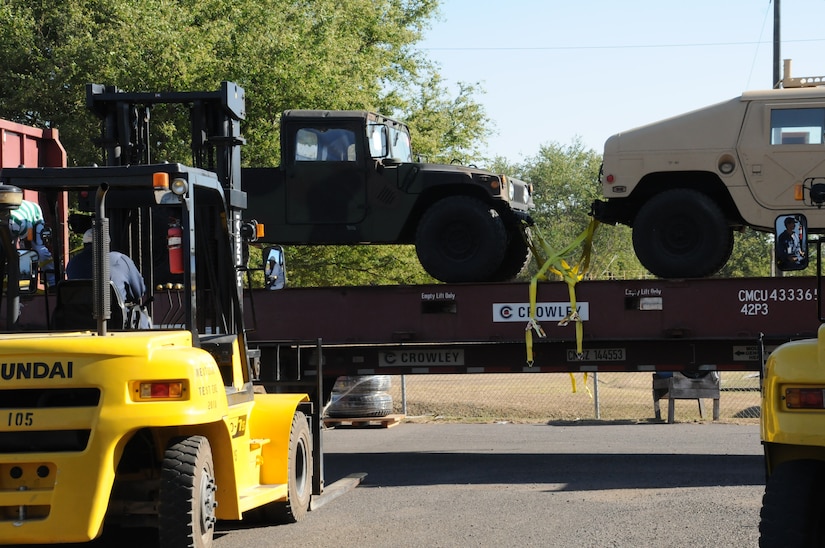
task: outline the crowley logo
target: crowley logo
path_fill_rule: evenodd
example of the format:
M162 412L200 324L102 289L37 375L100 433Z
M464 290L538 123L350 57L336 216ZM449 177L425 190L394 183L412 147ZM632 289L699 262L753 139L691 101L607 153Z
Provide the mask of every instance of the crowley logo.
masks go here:
M72 378L73 374L73 362L69 361L64 364L59 361L52 364L41 362L0 363L0 379L7 381L12 380L33 379Z
M493 322L517 322L526 321L530 316L530 303L494 303L492 307L492 316ZM569 302L537 302L535 311L537 320L542 321L561 321L570 315L572 310ZM589 302L577 302L576 311L583 322L589 320Z

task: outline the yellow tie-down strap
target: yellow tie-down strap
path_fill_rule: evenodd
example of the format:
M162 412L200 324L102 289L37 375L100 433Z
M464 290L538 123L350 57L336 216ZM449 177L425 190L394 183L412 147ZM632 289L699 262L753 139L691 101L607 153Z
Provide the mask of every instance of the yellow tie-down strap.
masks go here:
M530 304L528 324L525 329L526 337L527 365L532 366L534 362L533 351L533 331L540 338L545 338L546 334L538 322L536 315L537 284L539 280L546 281L548 272L558 275L568 286L571 312L558 323L563 326L575 322L577 355L582 356L583 326L577 311L575 288L576 283L581 280L589 268L593 238L599 222L593 218L587 228L567 247L559 251L552 251L536 226L531 226L529 231L525 229L528 244L540 267L538 271L531 279L529 294ZM571 265L563 258L582 245L582 251L578 263ZM571 380L574 394L577 391L575 377L570 373ZM588 374L584 373L585 388Z

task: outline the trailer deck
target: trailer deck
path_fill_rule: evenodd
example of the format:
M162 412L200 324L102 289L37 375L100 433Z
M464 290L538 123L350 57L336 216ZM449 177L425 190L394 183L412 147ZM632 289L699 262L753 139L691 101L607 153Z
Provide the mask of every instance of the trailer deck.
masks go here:
M538 288L536 316L547 338L533 337L534 363L527 363L525 337L529 316L528 283L306 288L290 288L275 292L256 292L257 324L249 339L266 355L275 351L279 363L299 362L302 375L315 375L317 340L323 344L323 376L382 374L645 371L761 370L765 356L777 345L790 340L816 335L816 277L726 279L585 281L576 285L577 309L584 323L583 353L577 354L574 324L558 325L570 312L567 284L560 282L541 283ZM284 368L277 371L262 372L262 380L275 380Z

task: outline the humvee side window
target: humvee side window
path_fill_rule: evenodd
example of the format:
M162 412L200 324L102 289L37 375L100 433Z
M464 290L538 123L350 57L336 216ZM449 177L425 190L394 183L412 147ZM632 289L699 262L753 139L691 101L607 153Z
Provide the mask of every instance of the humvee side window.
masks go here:
M348 129L326 129L320 130L313 128L301 128L296 131L295 161L343 161L356 162L355 133Z
M795 108L791 109L775 109L771 111L771 145L812 144L819 145L823 144L823 135L825 131L825 108Z
M318 160L318 152L319 148L318 143L318 134L312 130L301 128L296 133L295 161L314 161Z
M356 157L355 136L353 131L348 129L329 129L324 131L320 134L321 158L322 161L345 161L356 162Z

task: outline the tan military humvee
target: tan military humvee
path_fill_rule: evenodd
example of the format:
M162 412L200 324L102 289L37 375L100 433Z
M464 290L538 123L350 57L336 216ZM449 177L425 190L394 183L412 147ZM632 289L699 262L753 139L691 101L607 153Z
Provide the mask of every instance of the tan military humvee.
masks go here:
M593 215L602 222L625 224L632 227L635 252L644 266L655 275L668 278L701 277L716 273L728 260L732 250L734 229L745 226L773 232L778 216L793 213L805 214L811 232L825 231L825 85L825 77L790 78L790 61L786 60L783 88L748 92L734 99L611 136L605 144L601 180L603 195L607 200L593 202Z

